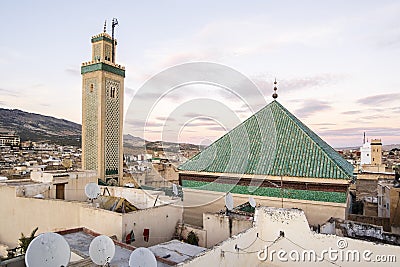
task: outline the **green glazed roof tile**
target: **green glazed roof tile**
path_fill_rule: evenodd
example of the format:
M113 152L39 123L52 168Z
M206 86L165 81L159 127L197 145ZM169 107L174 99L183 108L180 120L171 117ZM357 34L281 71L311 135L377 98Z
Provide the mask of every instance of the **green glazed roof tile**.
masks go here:
M283 175L297 177L326 178L337 179L351 179L353 175L353 166L344 159L330 146L279 103L275 100L253 115L213 143L203 151L181 165L179 169L185 171L250 174L279 176Z
M258 187L255 191L250 191L248 186L235 185L229 184L223 184L215 182L205 182L189 180L182 180L182 186L188 188L192 188L197 190L201 190L221 192L229 192L239 194L273 197L280 198L293 199L306 200L326 202L339 203L346 203L347 199L347 192L334 192L320 191L310 190L288 189L284 189L269 187Z

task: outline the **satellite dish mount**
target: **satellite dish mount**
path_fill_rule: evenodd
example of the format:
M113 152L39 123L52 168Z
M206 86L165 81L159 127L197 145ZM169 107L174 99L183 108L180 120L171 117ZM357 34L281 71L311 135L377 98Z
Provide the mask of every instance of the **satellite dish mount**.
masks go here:
M91 202L92 204L93 202L93 200L98 198L100 194L100 189L98 185L99 184L93 183L87 183L85 187L85 193L87 197L88 197Z
M103 266L110 266L110 263L113 258L115 254L115 245L111 238L107 236L103 235L100 235L93 239L89 247L89 254L91 259L95 264Z
M232 195L230 192L228 192L225 197L226 214L227 216L232 209L233 209L234 205L234 203Z

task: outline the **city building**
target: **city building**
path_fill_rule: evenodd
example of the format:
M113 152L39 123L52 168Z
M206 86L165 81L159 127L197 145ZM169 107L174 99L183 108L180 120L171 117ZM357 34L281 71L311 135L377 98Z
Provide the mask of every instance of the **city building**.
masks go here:
M20 137L12 132L8 131L0 130L0 147L3 146L19 146L20 144Z
M105 32L92 37L92 60L82 64L81 70L82 78L82 168L85 170L96 170L100 179L109 184L117 185L123 176L123 145L122 141L123 119L123 106L124 86L125 68L115 63L116 40ZM114 30L114 21L113 23L113 32Z
M361 171L371 171L384 172L386 167L382 162L382 144L381 139L372 139L371 142L366 141L360 149L361 154L360 159L360 167Z
M393 180L383 180L378 182L378 188L377 186L378 196L378 217L386 218L390 218L390 222L391 232L398 234L400 234L400 188L394 187Z
M185 221L201 226L202 222L198 215L208 211L213 212L219 210L224 206L223 201L224 192L230 191L238 203L246 202L249 196L253 195L258 203L267 206L298 208L304 210L309 222L314 225L320 224L332 217L345 218L349 207L348 188L353 179L353 166L277 101L276 99L213 143L204 150L183 164L179 166L179 176L180 184L184 187L185 201L189 206L198 206L185 209ZM200 202L208 203L200 207Z

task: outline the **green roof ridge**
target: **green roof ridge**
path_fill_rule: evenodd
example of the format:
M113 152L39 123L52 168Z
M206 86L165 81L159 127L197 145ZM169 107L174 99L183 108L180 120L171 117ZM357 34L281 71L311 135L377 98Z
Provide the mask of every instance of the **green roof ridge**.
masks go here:
M205 149L186 162L179 166L180 170L204 172L249 174L278 176L283 175L298 177L345 179L353 178L353 166L344 159L329 145L279 103L278 101L274 100L218 139ZM243 161L243 155L248 156ZM249 140L248 146L242 146L247 144Z

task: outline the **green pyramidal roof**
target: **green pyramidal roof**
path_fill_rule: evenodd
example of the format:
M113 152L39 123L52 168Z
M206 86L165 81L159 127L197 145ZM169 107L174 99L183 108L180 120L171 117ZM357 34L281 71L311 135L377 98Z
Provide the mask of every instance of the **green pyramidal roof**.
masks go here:
M279 103L275 100L266 106L213 143L203 151L181 165L178 170L186 171L264 175L278 176L282 175L297 177L340 179L351 179L353 175L353 166L344 159L330 146Z

